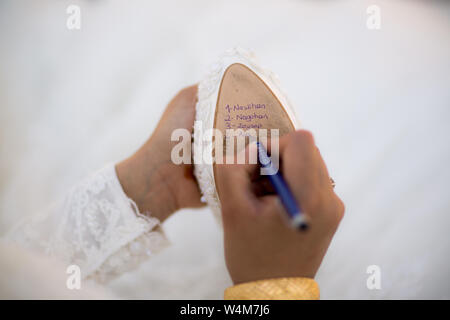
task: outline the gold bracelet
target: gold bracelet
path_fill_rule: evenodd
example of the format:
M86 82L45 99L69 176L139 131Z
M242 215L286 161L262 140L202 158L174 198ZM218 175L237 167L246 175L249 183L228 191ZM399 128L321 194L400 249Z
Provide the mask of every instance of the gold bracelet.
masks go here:
M320 292L318 284L312 278L306 278L295 277L291 278L280 278L261 280L240 284L227 288L224 293L224 299L227 300L318 300L320 297Z

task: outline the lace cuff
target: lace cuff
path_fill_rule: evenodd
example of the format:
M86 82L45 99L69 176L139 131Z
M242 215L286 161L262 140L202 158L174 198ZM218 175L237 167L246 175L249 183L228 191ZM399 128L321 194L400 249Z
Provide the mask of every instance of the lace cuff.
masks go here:
M82 277L102 282L133 268L150 255L165 247L168 243L157 218L141 215L134 201L126 196L117 177L114 165L111 164L77 185L68 193L63 201L54 205L45 211L24 219L18 226L7 235L6 239L21 245L57 258L67 264L77 264L81 270Z

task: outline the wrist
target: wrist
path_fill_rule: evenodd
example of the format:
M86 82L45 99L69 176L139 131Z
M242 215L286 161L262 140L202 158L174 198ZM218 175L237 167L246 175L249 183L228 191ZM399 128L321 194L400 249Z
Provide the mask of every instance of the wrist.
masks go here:
M151 156L139 151L129 158L122 161L116 165L116 172L125 194L135 202L140 212L147 215L157 218L162 222L178 209L177 201L171 189L170 182L161 172L161 165L152 160Z

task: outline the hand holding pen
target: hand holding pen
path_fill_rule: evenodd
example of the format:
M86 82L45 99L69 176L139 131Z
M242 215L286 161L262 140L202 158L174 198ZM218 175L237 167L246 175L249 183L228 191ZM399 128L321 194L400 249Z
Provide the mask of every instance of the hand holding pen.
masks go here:
M293 227L299 230L306 230L308 227L306 215L304 214L292 193L290 189L278 168L273 168L274 164L272 163L271 159L268 155L266 150L262 143L256 142L257 149L259 162L262 167L270 169L267 177L278 196L285 210L289 219L289 224Z
M234 282L238 283L278 277L314 277L344 212L343 203L334 192L326 167L310 132L301 130L282 136L279 141L280 159L280 172L296 203L307 214L309 227L308 232L300 232L287 226L283 218L287 213L286 207L280 200L280 192L275 192L272 184L267 182L268 178L259 174L261 168L259 164L228 164L216 165L216 181L221 202L225 247L225 256L229 272Z

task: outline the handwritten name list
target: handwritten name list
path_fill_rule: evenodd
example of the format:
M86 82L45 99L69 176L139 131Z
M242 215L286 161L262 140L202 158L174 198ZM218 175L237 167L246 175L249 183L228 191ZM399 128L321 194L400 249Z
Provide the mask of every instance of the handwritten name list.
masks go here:
M224 106L225 110L226 110L224 118L224 125L225 129L258 129L263 127L262 121L269 120L269 116L266 112L266 105L257 103L251 103L244 105L236 104L232 105L228 104Z

